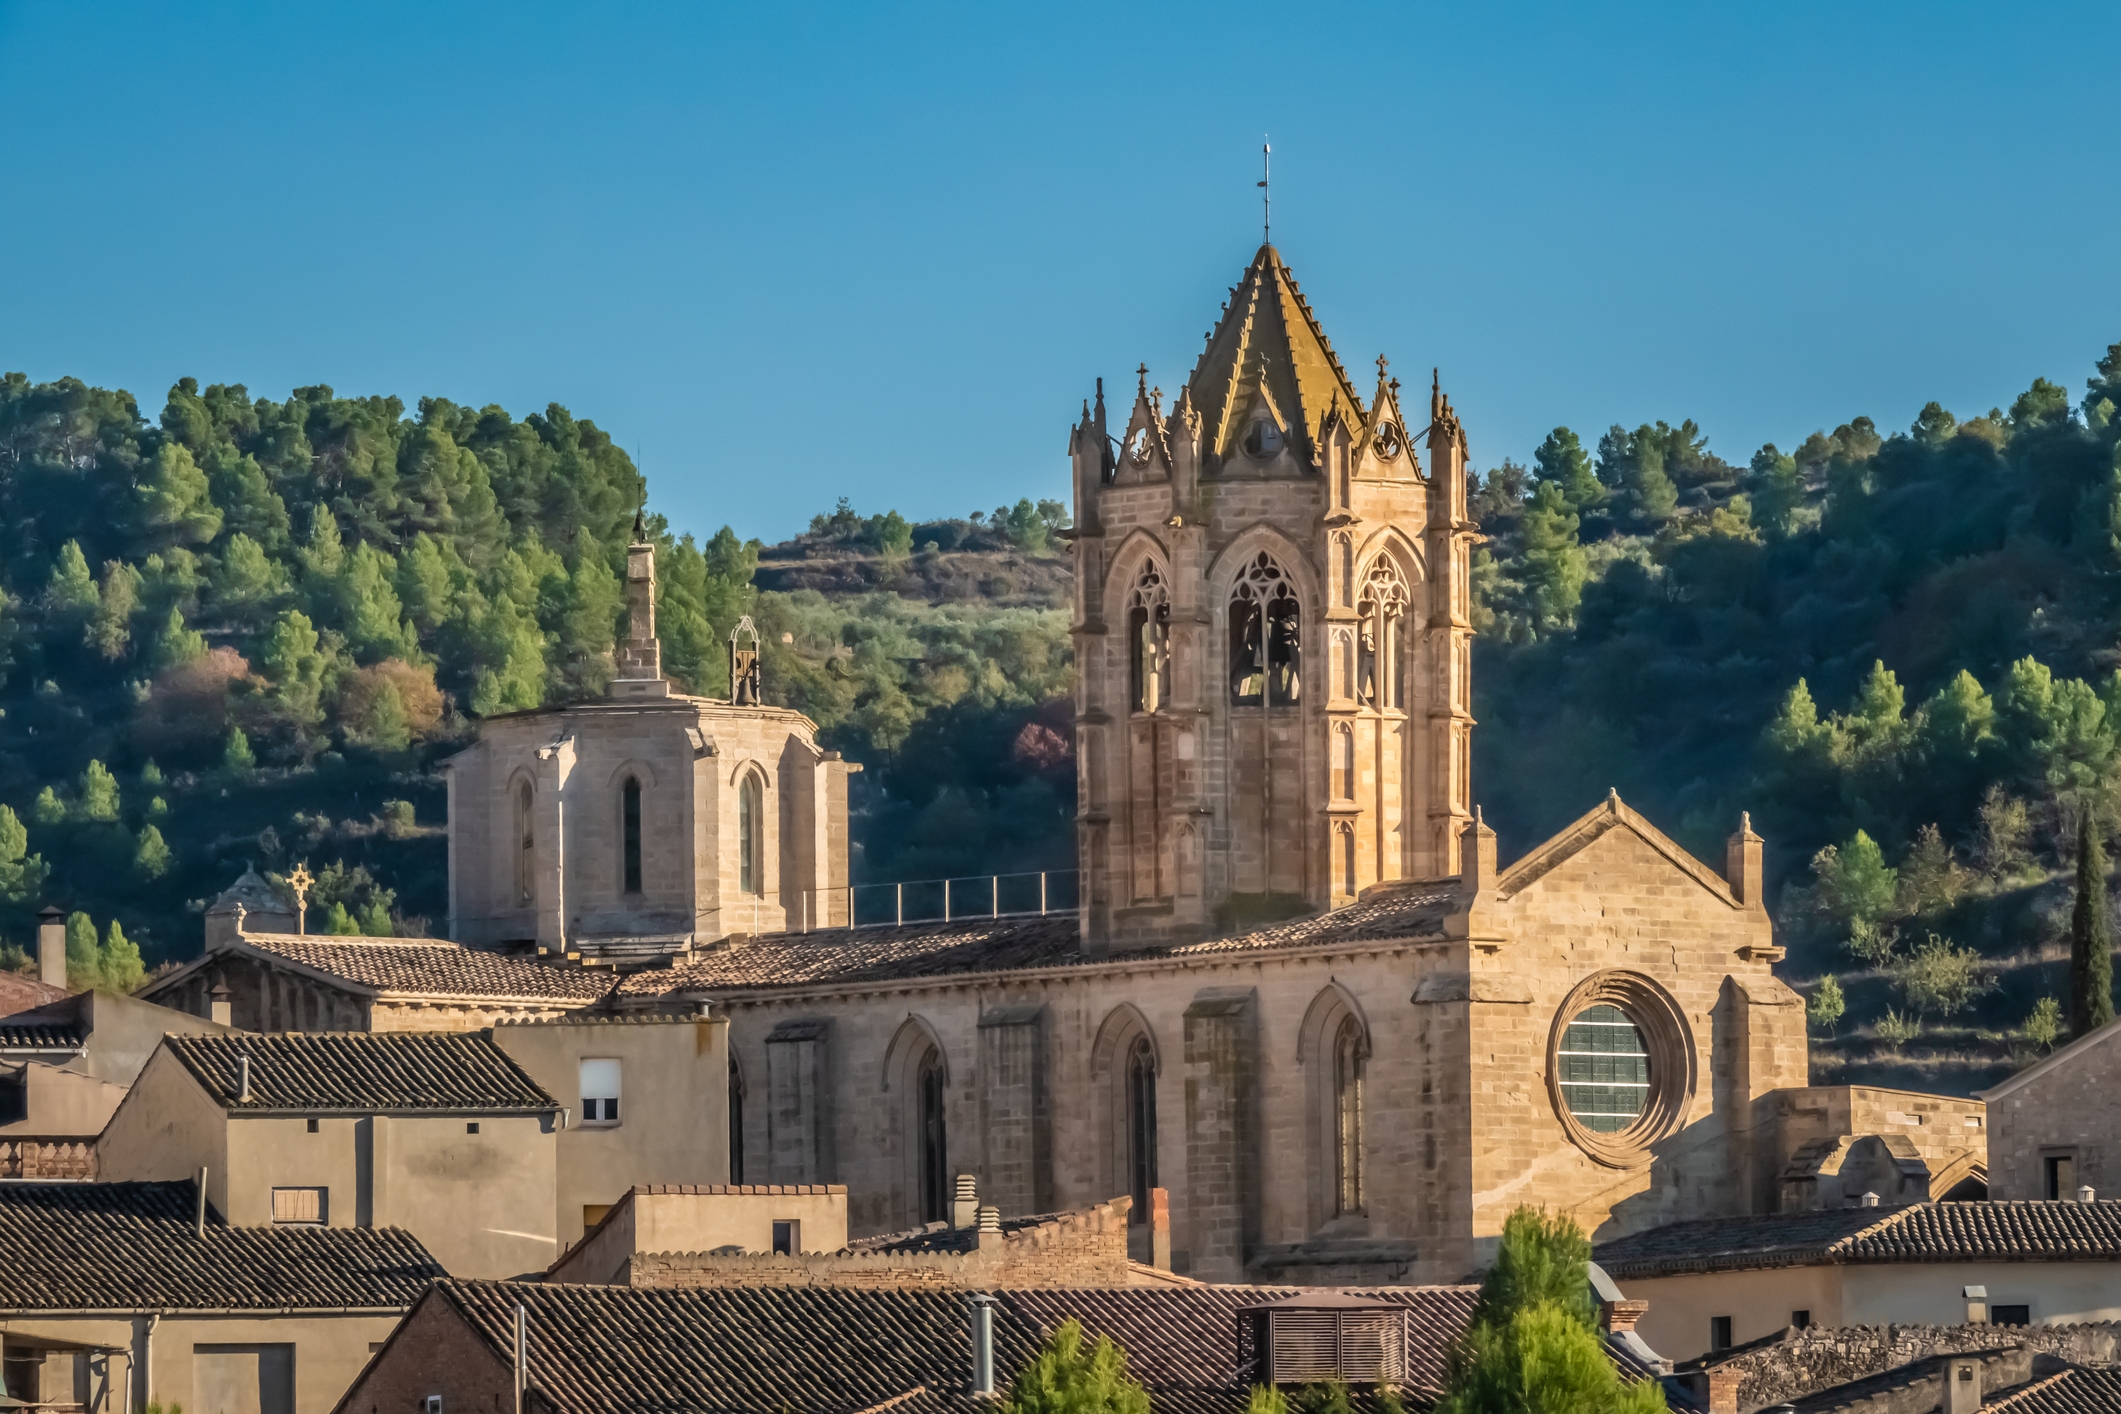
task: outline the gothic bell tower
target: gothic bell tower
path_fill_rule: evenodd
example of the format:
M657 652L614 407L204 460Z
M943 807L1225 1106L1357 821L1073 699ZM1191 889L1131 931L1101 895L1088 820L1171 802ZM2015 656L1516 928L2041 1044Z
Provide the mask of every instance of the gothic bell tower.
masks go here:
M1379 882L1456 875L1459 835L1469 818L1469 555L1475 532L1466 506L1466 439L1449 402L1433 384L1428 427L1411 434L1384 358L1368 402L1359 396L1274 246L1260 247L1169 411L1143 366L1121 434L1113 437L1102 383L1070 435L1075 504L1078 808L1083 940L1091 952L1205 936L1220 922L1338 906Z

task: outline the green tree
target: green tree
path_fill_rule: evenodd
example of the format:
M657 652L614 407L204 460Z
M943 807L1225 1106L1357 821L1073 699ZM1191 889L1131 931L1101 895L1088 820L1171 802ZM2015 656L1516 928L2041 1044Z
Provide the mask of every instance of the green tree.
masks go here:
M47 605L57 616L79 623L99 608L98 589L78 540L68 540L61 548L48 579L45 596Z
M1522 1206L1507 1219L1497 1257L1485 1276L1472 1321L1451 1354L1447 1392L1437 1406L1438 1414L1661 1414L1665 1407L1661 1386L1651 1381L1624 1386L1597 1330L1588 1274L1589 1242L1566 1215L1549 1216Z
M105 938L98 951L100 985L107 989L123 993L135 991L145 980L146 970L138 946L128 939L117 920L113 919L108 925Z
M221 556L209 578L216 601L225 612L245 617L263 610L289 591L286 569L268 555L262 544L240 530L229 537Z
M1534 626L1544 633L1566 628L1575 619L1587 574L1587 561L1578 540L1579 517L1570 511L1561 489L1555 482L1541 482L1526 505L1521 518L1522 566Z
M247 736L240 726L232 725L225 744L222 761L223 769L238 777L245 777L255 769L255 757Z
M1807 1015L1812 1024L1820 1027L1830 1034L1846 1010L1844 996L1836 978L1829 973L1819 982L1807 1004Z
M181 610L173 604L162 628L155 639L154 651L156 661L163 668L178 667L204 656L207 650L204 635L187 627Z
M355 919L360 935L372 937L389 937L394 935L395 929L386 903L380 899L373 899L356 913Z
M27 829L11 807L0 803L0 897L11 903L21 903L33 898L41 891L48 871L40 855L28 853L29 838Z
M120 814L120 791L116 778L100 761L91 759L80 780L79 813L83 819L99 822L117 821Z
M130 644L130 621L138 602L141 576L123 561L108 561L105 566L105 573L96 608L85 632L86 639L106 661L114 662L125 656Z
M2063 1033L2065 1019L2060 1004L2052 997L2041 997L2021 1027L2020 1035L2027 1043L2044 1051L2050 1051Z
M158 879L168 872L171 860L171 853L158 827L150 822L139 832L134 858L134 869L143 877L150 880Z
M326 659L320 647L320 637L309 618L297 609L281 613L263 649L262 660L280 710L299 728L311 726L321 718L320 703Z
M371 662L390 657L416 659L419 655L417 636L404 619L402 605L395 588L396 564L390 557L365 542L343 557L337 588L341 623L357 660Z
M1882 851L1869 834L1859 828L1844 847L1828 846L1815 856L1812 867L1826 906L1844 921L1875 924L1889 915L1897 899L1898 871L1886 865Z
M2073 1037L2082 1037L2114 1020L2111 913L2107 893L2107 863L2100 834L2088 809L2080 816L2077 853L2076 894L2071 926L2070 991L2070 1026Z
M1755 522L1772 538L1783 539L1795 531L1797 513L1805 501L1806 485L1794 458L1781 452L1770 442L1754 454L1750 464L1753 480L1752 502Z
M409 746L411 738L402 696L395 684L386 679L378 688L370 706L363 734L367 743L380 751L391 752L403 751Z
M343 565L344 545L336 518L326 506L320 502L312 508L306 543L299 556L307 581L320 588L335 583Z
M1534 453L1538 482L1555 485L1569 509L1578 511L1596 508L1605 504L1610 493L1597 477L1590 457L1573 431L1564 426L1553 428Z
M198 468L189 449L178 443L164 443L155 453L142 481L139 492L142 526L151 538L163 545L206 544L220 533L224 514L213 504L207 476Z
M46 784L40 791L32 808L33 817L40 825L56 825L66 821L69 814L68 808L53 786Z
M65 950L69 985L78 990L92 989L102 983L102 964L101 947L95 926L87 912L75 911L68 916L65 927Z
M1902 966L1897 981L1915 1016L1948 1018L1963 1011L1989 986L1983 958L1972 949L1956 947L1949 940L1931 932Z
M1005 1414L1150 1414L1150 1398L1142 1386L1127 1375L1125 1352L1108 1337L1100 1335L1093 1347L1086 1349L1081 1324L1072 1318L1061 1322L1037 1354L1017 1374L1002 1408Z
M322 932L327 935L342 936L359 936L360 929L344 903L335 901L330 905L323 921Z

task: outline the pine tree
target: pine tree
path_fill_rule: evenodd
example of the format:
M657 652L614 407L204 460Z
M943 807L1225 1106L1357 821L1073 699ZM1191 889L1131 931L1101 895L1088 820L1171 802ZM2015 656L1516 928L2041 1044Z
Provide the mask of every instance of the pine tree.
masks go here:
M1125 1353L1107 1336L1100 1336L1093 1348L1085 1350L1081 1323L1071 1318L1061 1323L1035 1357L1016 1375L1008 1398L1001 1407L1005 1414L1150 1414L1150 1399L1142 1386L1127 1375Z
M136 990L145 979L144 961L137 946L127 938L117 920L113 919L108 926L105 939L99 950L100 986L126 994Z
M68 540L62 547L54 563L46 588L46 604L54 613L78 623L95 612L99 605L98 590L78 540Z
M1587 575L1587 559L1578 541L1579 519L1570 509L1558 484L1542 481L1524 508L1521 524L1523 572L1535 623L1542 632L1566 629L1576 616Z
M223 752L223 768L237 777L247 776L255 767L255 758L247 736L240 726L232 726Z
M1836 978L1830 974L1821 979L1807 1005L1808 1018L1815 1025L1822 1027L1830 1034L1846 1010L1844 996Z
M159 879L167 872L171 861L171 853L158 827L150 823L143 828L138 837L134 860L135 870L147 880Z
M33 897L41 890L47 871L41 856L28 853L28 831L11 807L0 803L0 898L19 903Z
M360 929L343 903L334 901L330 906L324 919L323 934L339 936L359 936Z
M369 707L364 733L369 744L381 751L394 752L406 750L410 743L410 733L403 699L396 684L386 679L378 687Z
M164 669L179 667L206 655L206 646L203 634L187 628L183 614L176 605L172 605L162 628L155 639L154 652L156 663Z
M2080 818L2075 904L2072 915L2070 977L2070 1020L2072 1037L2082 1037L2114 1020L2111 921L2106 887L2107 864L2100 834L2087 807Z
M297 610L288 610L280 616L262 652L262 663L274 687L278 708L296 727L307 729L321 719L320 703L326 660L320 646L320 637L308 616Z
M68 982L76 990L89 990L102 982L101 948L94 923L87 913L76 911L68 916L65 927L65 946Z
M68 817L68 808L51 785L46 785L40 791L32 808L34 817L40 825L53 825L63 823Z
M141 524L150 537L165 545L209 543L220 532L224 516L212 501L208 479L185 446L171 441L158 448L139 488Z
M130 644L129 624L138 601L141 578L137 571L119 560L106 563L98 604L85 632L85 639L108 661L114 662L126 655Z
M1573 431L1566 427L1555 427L1533 454L1540 482L1555 485L1571 509L1580 511L1599 507L1606 503L1610 494L1597 477L1590 457Z
M1597 1330L1589 1280L1589 1241L1566 1215L1551 1217L1522 1206L1507 1219L1496 1259L1485 1277L1472 1322L1451 1355L1448 1392L1436 1407L1439 1414L1662 1414L1666 1406L1660 1385L1649 1381L1624 1386Z
M120 795L118 783L112 774L100 761L91 759L81 777L79 810L82 818L91 821L104 822L117 821L120 813Z

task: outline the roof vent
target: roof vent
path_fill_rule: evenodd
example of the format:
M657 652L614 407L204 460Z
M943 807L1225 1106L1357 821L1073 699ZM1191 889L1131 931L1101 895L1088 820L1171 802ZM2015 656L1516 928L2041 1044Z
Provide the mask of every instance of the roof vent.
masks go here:
M252 1098L250 1058L246 1055L239 1056L239 1088L237 1097L238 1103L250 1103Z
M2093 1204L2096 1196L2095 1189L2089 1185L2081 1185L2076 1190L2076 1200L2082 1204Z
M1406 1308L1399 1304L1334 1293L1318 1293L1247 1308L1239 1312L1240 1364L1268 1385L1301 1384L1335 1380L1351 1385L1399 1384L1406 1376Z
M1880 1204L1880 1197L1875 1191L1866 1191L1861 1198L1861 1206L1865 1208L1877 1208Z

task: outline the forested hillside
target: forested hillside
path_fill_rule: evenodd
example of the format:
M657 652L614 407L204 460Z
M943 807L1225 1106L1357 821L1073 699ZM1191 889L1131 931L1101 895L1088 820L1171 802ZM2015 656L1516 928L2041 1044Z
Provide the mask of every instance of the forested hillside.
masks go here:
M1933 403L1900 432L1864 418L1727 461L1692 422L1552 434L1530 457L1478 476L1475 792L1514 857L1616 788L1712 862L1743 809L1766 837L1788 975L1814 1001L1816 1073L1971 1089L2069 1034L2069 950L2080 836L2106 841L2121 820L2121 346L2077 397L2041 379L2009 407L1961 420ZM0 939L26 942L30 912L48 897L75 911L76 960L121 980L198 947L200 906L250 861L275 874L304 859L320 874L315 927L374 931L440 928L444 888L436 759L458 748L478 716L601 691L623 615L619 573L642 478L602 430L556 406L534 415L298 389L281 403L185 379L151 420L123 393L8 376L0 393ZM887 881L1073 865L1065 506L1030 501L925 525L841 504L784 545L674 535L658 515L661 632L669 672L696 691L723 691L727 631L747 611L763 631L769 697L807 712L855 760L856 879Z

